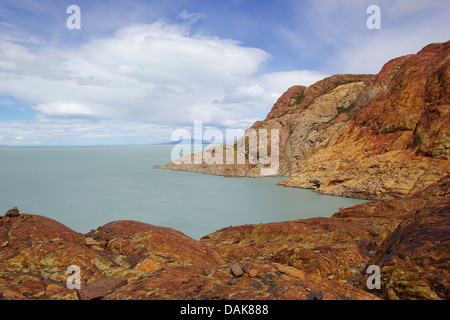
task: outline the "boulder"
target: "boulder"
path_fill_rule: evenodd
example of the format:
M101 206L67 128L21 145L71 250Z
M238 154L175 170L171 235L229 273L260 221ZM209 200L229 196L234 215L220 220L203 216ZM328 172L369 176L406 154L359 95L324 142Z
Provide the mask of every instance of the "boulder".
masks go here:
M12 207L5 213L5 217L10 217L8 218L16 217L20 215L19 212L18 208L15 206L13 207Z

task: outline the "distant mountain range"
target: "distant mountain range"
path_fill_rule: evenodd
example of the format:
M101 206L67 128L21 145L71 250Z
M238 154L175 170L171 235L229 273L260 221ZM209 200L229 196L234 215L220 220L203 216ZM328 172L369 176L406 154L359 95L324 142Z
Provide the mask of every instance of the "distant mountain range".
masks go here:
M187 144L210 144L214 142L202 140L188 139L189 140L183 140L166 142L162 143L154 144L155 145L170 145ZM218 142L217 144L219 144Z

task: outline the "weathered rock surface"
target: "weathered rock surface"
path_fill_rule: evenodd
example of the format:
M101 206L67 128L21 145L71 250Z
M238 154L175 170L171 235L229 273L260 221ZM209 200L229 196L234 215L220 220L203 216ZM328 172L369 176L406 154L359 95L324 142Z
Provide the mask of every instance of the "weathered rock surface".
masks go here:
M240 261L275 262L292 266L302 271L328 279L356 284L360 282L363 270L371 255L377 251L386 237L392 232L408 213L427 206L427 200L418 198L406 202L402 200L379 200L342 209L331 218L314 218L275 223L229 227L217 231L203 237L201 241L217 250L227 262Z
M168 228L157 227L143 223L128 221L112 222L86 235L80 234L54 220L38 215L22 214L18 217L0 217L0 242L8 244L0 246L0 298L9 299L41 298L46 299L96 299L128 281L133 281L154 270L183 265L206 265L223 263L222 258L213 250L175 230ZM69 276L66 269L73 264L81 268L82 290L78 293L67 289L66 282Z
M20 272L37 276L54 281L65 281L67 277L66 272L67 266L76 265L83 269L83 276L86 280L100 277L101 272L112 265L111 261L104 258L86 246L84 236L56 221L42 216L22 214L18 217L10 218L2 218L3 223L0 227L0 242L8 241L8 245L0 250L0 271Z
M5 217L15 217L19 216L19 211L17 207L18 206L13 206L15 207L11 207L5 214Z
M230 227L219 230L196 241L175 230L132 221L118 221L107 224L84 235L78 233L51 219L40 216L25 214L15 217L0 217L0 240L8 244L0 247L0 299L89 299L358 299L449 299L450 223L450 209L449 196L450 174L441 180L409 198L376 200L359 205L343 208L330 218L316 218L275 223ZM366 268L371 265L379 266L381 271L381 289L368 292ZM68 278L67 267L71 265L78 265L81 271L81 290L69 290L65 284Z
M286 186L314 189L321 193L367 199L399 198L411 195L437 181L450 172L450 46L450 42L429 45L416 54L398 58L388 62L376 76L366 75L337 75L324 79L309 87L295 86L289 89L275 104L265 120L256 122L251 129L279 130L279 142L274 144L279 148L279 168L275 175L291 177L279 184ZM230 176L244 176L255 177L262 176L263 163L251 164L249 158L251 148L247 147L245 151L246 162L242 164L208 163L195 164L193 155L184 156L180 164L173 162L166 164L164 168ZM235 155L238 143L233 146L223 145L215 148L215 153L223 149L224 159L228 153ZM202 158L207 158L209 151L205 151Z
M106 254L110 253L114 256L114 261L122 266L127 266L139 271L148 272L158 269L162 269L167 266L180 265L206 265L223 263L222 258L213 250L178 231L168 228L158 227L151 225L134 221L117 221L105 225L89 233L96 241L106 241Z
M375 293L385 299L450 299L450 198L450 177L446 176L437 183L429 187L421 194L428 202L427 206L411 211L403 220L394 231L387 236L377 253L370 258L368 265L376 265L380 267L381 273L381 280L384 286Z
M376 265L380 267L381 273L382 291L377 294L386 299L417 299L421 300L442 299L450 300L450 255L449 251L450 245L450 204L448 200L435 203L433 206L422 209L408 215L393 233L389 235L376 255L371 258L367 265Z
M237 226L225 228L203 237L201 241L216 249L227 262L238 261L245 261L269 263L274 262L293 267L304 272L335 281L347 283L366 289L367 274L365 269L370 265L378 265L381 269L381 279L382 289L372 292L386 299L448 299L449 295L450 227L449 193L450 174L411 198L388 200L376 200L359 205L343 208L330 218L317 218L266 224Z
M20 218L1 217L0 236L2 240L7 239L11 244L0 249L0 299L92 300L97 299L318 299L378 299L377 297L358 288L322 279L290 267L270 262L264 263L234 263L227 265L217 252L200 241L196 241L173 229L158 227L133 221L121 221L113 222L92 231L85 235L77 233L54 220L36 215L22 214ZM77 290L69 290L65 284L69 276L66 268L71 265L78 265L81 271L81 288Z
M332 300L358 299L367 300L376 300L378 297L350 286L326 280L310 275L291 267L273 263L246 263L242 265L246 272L236 280L231 273L228 265L204 266L193 266L179 267L153 272L117 290L112 294L105 296L105 299L132 300L195 300L199 299L214 300L230 299L235 300L275 300L279 299L288 300L311 300L315 299ZM251 271L255 276L250 276Z

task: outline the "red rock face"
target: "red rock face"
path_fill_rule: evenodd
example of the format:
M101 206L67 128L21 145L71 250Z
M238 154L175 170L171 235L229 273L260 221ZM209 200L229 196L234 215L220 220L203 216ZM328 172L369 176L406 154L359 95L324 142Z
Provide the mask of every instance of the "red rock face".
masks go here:
M450 140L449 92L450 58L450 42L428 46L415 55L406 56L390 61L373 80L366 92L376 93L368 105L356 112L334 144L329 145L325 148L314 149L299 159L299 172L281 184L288 186L312 188L323 193L369 199L384 198L396 198L410 195L439 180L450 172L449 156Z
M449 160L450 119L449 115L450 103L449 81L450 77L450 42L446 43L430 45L421 50L417 55L412 55L395 60L379 76L377 80L382 81L387 84L386 89L381 90L370 104L355 114L354 123L358 126L368 126L374 134L381 134L405 131L413 132L411 143L407 146L411 148L417 148L422 155ZM397 70L394 75L388 70L395 66Z
M335 75L320 81L307 88L295 86L286 91L275 104L265 120L256 122L251 129L279 130L279 147L280 151L278 175L291 177L280 184L289 187L310 188L325 194L367 199L398 198L409 196L425 188L450 173L450 42L429 45L419 52L389 61L377 75ZM261 176L261 164L227 165L209 165L205 163L194 165L176 165L170 162L165 168L232 176Z

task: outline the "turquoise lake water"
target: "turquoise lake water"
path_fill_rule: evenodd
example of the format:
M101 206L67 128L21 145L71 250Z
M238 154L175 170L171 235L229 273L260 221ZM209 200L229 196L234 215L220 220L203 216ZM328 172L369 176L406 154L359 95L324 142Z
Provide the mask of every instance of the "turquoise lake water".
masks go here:
M195 239L227 226L273 222L314 217L329 217L341 207L365 202L364 200L336 197L318 194L310 190L283 187L276 184L284 178L230 178L196 173L154 169L154 165L170 162L172 146L118 146L114 147L0 147L0 214L4 214L11 206L17 206L21 212L42 215L55 219L76 231L84 233L112 221L121 220L135 220L159 226L174 228Z

